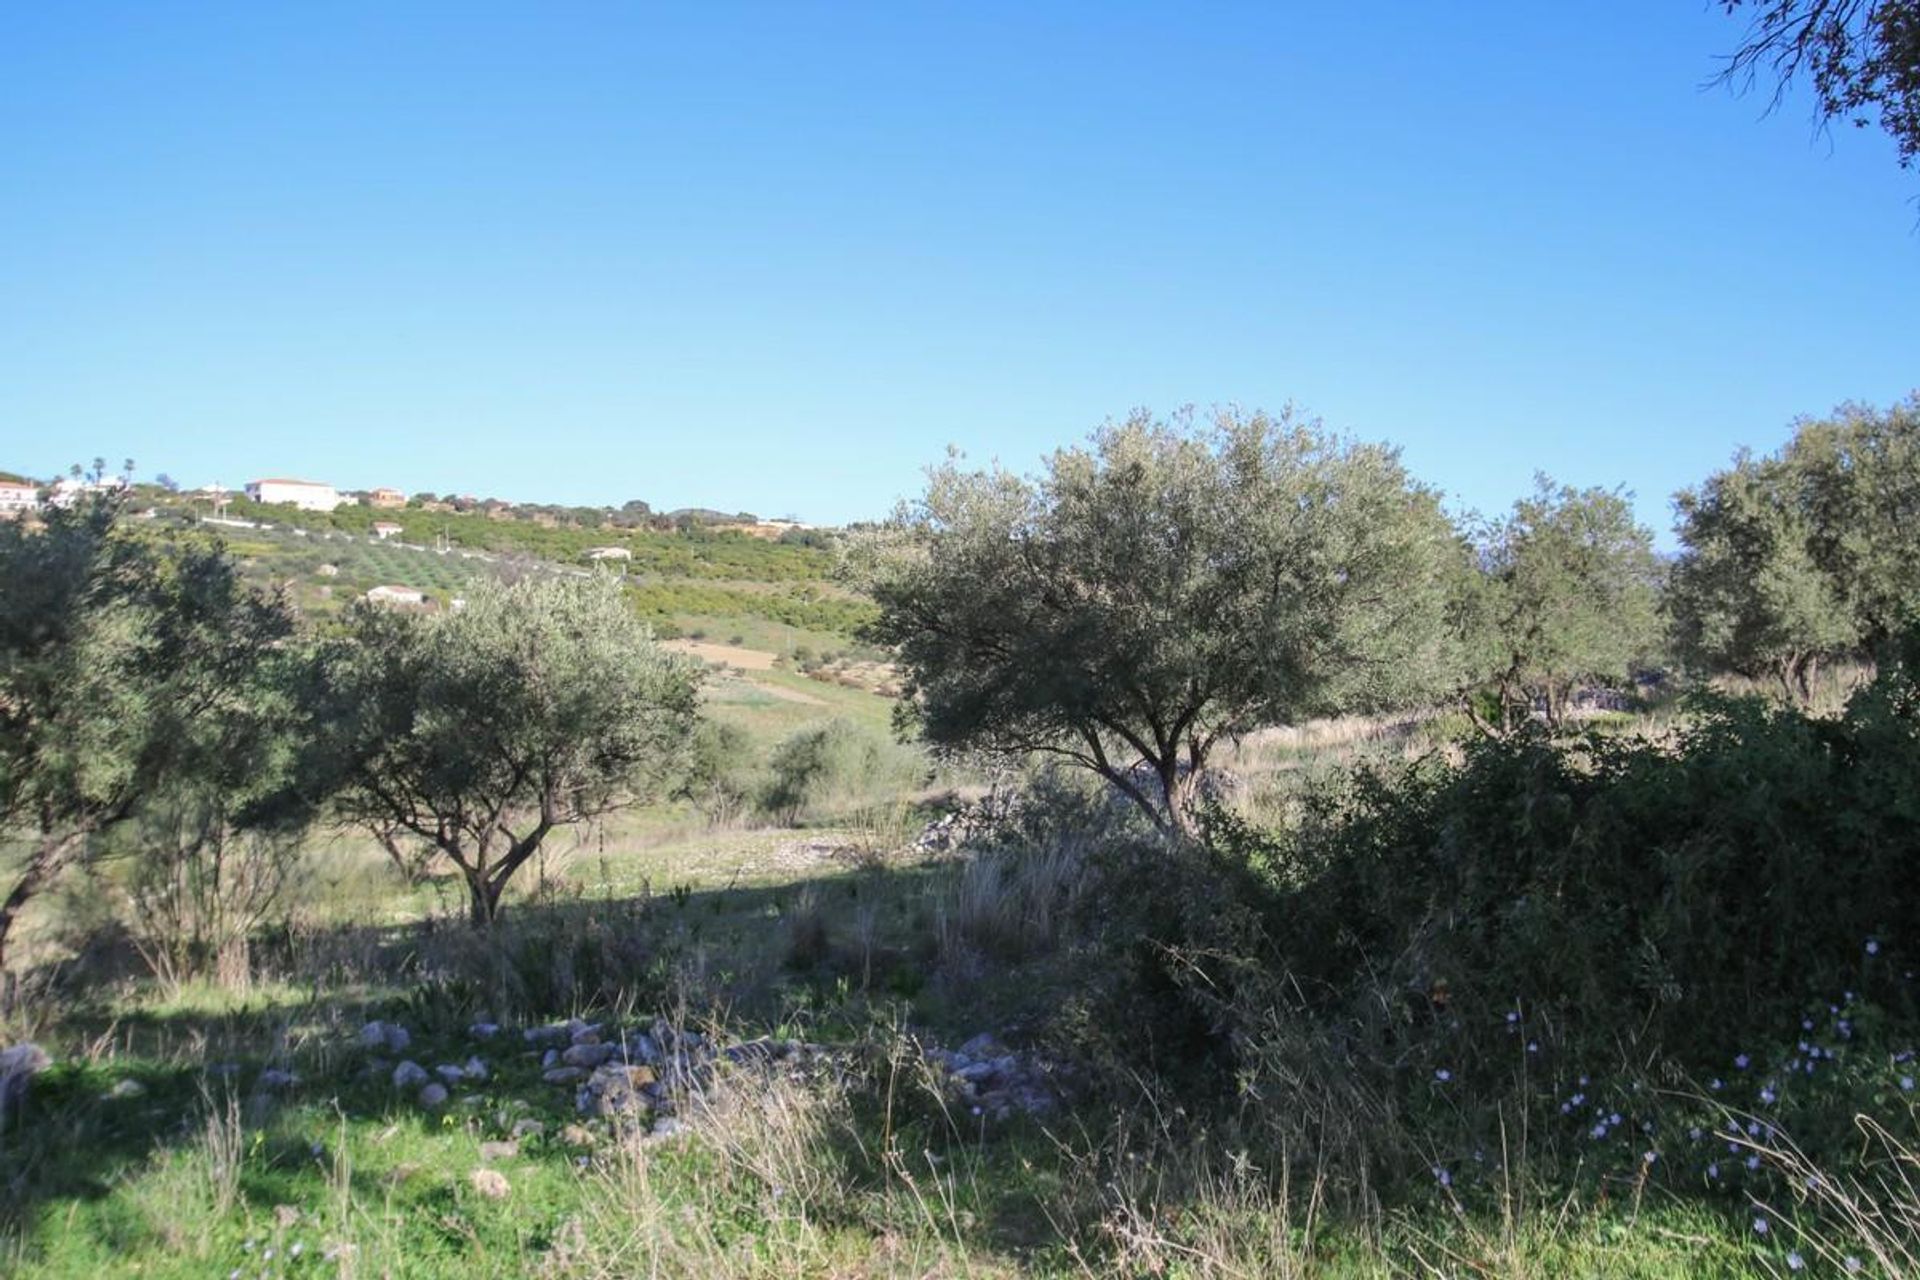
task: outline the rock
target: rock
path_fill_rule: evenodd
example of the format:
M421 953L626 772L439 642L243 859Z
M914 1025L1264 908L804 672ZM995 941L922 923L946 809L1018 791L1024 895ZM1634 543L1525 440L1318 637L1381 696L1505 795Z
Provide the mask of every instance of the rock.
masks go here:
M542 1121L531 1119L520 1119L513 1124L510 1131L510 1136L516 1140L531 1138L538 1138L544 1135L546 1127Z
M542 1078L547 1083L557 1085L573 1084L587 1077L588 1072L580 1067L562 1066L545 1071Z
M452 1064L440 1064L434 1069L435 1073L446 1083L450 1085L458 1084L465 1079L466 1074L463 1068Z
M485 1062L476 1056L468 1059L461 1068L467 1080L483 1082L489 1078L489 1070Z
M590 1069L599 1067L609 1061L616 1053L615 1046L595 1042L577 1042L565 1050L561 1055L561 1060L565 1065Z
M543 1069L549 1069L560 1064L560 1052L556 1049L548 1049L541 1058L541 1065Z
M406 1028L397 1023L388 1023L377 1020L364 1025L359 1035L359 1041L362 1046L371 1050L383 1050L397 1054L405 1051L411 1045L411 1037Z
M539 1027L531 1027L523 1030L523 1037L526 1042L535 1046L556 1045L570 1043L571 1032L564 1023Z
M470 1174L468 1180L473 1189L481 1195L489 1199L498 1200L506 1198L511 1193L511 1185L504 1175L493 1169L482 1168L473 1170Z
M567 1031L572 1044L597 1043L600 1024L591 1024L575 1017L567 1025Z
M648 1136L653 1139L666 1139L682 1135L687 1131L685 1123L676 1117L664 1116L654 1120Z
M559 1138L562 1143L570 1147L581 1148L594 1146L597 1140L592 1131L580 1124L568 1124L559 1131Z
M31 1078L52 1066L52 1059L42 1048L31 1042L23 1042L0 1050L0 1114L4 1114L6 1108L24 1096Z
M625 1045L626 1054L629 1060L650 1065L658 1063L663 1056L661 1046L654 1036L644 1031L634 1033L627 1038Z
M973 1060L1003 1056L1008 1052L991 1033L982 1033L964 1042L959 1048L958 1053Z
M484 1141L479 1146L480 1160L489 1162L515 1158L519 1153L519 1142L510 1141Z
M596 1070L576 1097L576 1109L585 1114L604 1117L650 1111L654 1102L645 1089L655 1083L654 1073L650 1067L609 1064Z
M445 1086L436 1082L425 1085L418 1094L418 1101L421 1106L428 1109L437 1109L447 1102L449 1094Z
M411 1060L404 1060L395 1067L391 1077L395 1089L403 1089L418 1085L425 1085L430 1078L426 1070Z
M468 1027L468 1033L471 1038L484 1041L490 1040L499 1034L500 1028L498 1024L489 1022L477 1022Z
M129 1078L118 1081L104 1096L109 1100L137 1099L147 1094L147 1088L138 1080Z

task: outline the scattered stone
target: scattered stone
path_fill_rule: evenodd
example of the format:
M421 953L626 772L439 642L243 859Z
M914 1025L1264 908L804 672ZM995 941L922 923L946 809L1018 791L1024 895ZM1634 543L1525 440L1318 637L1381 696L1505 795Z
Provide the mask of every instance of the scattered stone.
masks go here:
M426 1070L411 1060L404 1060L395 1067L391 1076L393 1086L397 1089L405 1089L413 1086L426 1084L430 1078Z
M677 1117L663 1116L654 1120L649 1133L650 1138L658 1140L672 1138L688 1132L685 1123Z
M598 1043L600 1024L592 1024L576 1018L569 1021L567 1029L570 1040L573 1044Z
M560 1064L560 1050L550 1048L542 1055L541 1062L542 1069L550 1069Z
M542 1078L547 1083L557 1085L567 1085L576 1083L586 1078L589 1074L585 1069L571 1066L561 1066L545 1071Z
M535 1046L556 1045L570 1043L571 1035L569 1028L564 1024L555 1024L546 1026L526 1028L523 1032L523 1037L526 1042Z
M423 1108L432 1109L437 1109L445 1105L449 1096L448 1091L444 1085L436 1082L427 1084L419 1091L418 1098L419 1103Z
M510 1132L511 1137L516 1140L532 1138L537 1139L544 1135L546 1127L543 1122L533 1119L522 1119L515 1122L512 1126Z
M480 1160L488 1162L515 1158L519 1153L519 1145L517 1141L484 1141L479 1146Z
M659 1041L652 1035L644 1031L638 1031L629 1036L625 1043L625 1052L629 1060L650 1065L657 1064L663 1056Z
M137 1099L146 1095L147 1089L140 1081L130 1078L119 1080L104 1096L109 1100Z
M467 1179L476 1192L489 1199L498 1200L506 1198L511 1193L511 1185L504 1175L493 1169L482 1168L473 1170Z
M30 1041L0 1049L0 1109L23 1095L31 1078L52 1066L52 1058L40 1047Z
M473 1081L484 1082L489 1078L489 1069L484 1061L475 1056L469 1058L463 1065L461 1069L466 1079Z
M359 1041L362 1046L371 1050L384 1050L397 1054L405 1051L411 1045L411 1037L406 1028L397 1023L389 1023L376 1020L365 1025L360 1032Z
M656 1082L654 1072L650 1067L610 1064L598 1068L576 1095L576 1109L586 1115L604 1117L651 1111L655 1102L646 1090Z
M591 1130L580 1124L570 1123L559 1131L559 1140L568 1147L582 1148L594 1146L597 1140Z
M467 1029L471 1038L484 1041L490 1040L497 1036L501 1029L498 1024L489 1022L476 1022Z
M441 1064L434 1069L436 1074L448 1085L454 1085L463 1081L466 1077L466 1073L462 1067L451 1064Z
M609 1061L616 1053L616 1046L595 1042L582 1041L574 1044L563 1052L560 1059L565 1065L590 1069L599 1067Z
M301 1219L301 1211L295 1206L288 1204L275 1205L274 1214L276 1223L279 1228L283 1230L289 1229L298 1224Z

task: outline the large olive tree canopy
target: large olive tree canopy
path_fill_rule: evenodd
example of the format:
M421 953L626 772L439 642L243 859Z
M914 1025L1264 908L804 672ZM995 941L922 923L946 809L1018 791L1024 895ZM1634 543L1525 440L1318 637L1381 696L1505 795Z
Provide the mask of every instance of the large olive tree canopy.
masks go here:
M1184 413L1167 422L1141 412L1049 457L1036 478L949 462L932 470L926 492L856 554L882 613L869 636L896 649L911 695L903 714L934 746L1062 756L1101 774L1165 828L1186 830L1195 787L1216 745L1251 730L1321 714L1391 707L1432 695L1452 671L1442 621L1447 574L1460 560L1457 540L1433 492L1411 481L1391 448L1342 440L1285 410L1276 416L1222 412L1203 424Z
M693 660L661 650L612 579L535 578L477 589L463 610L429 618L364 607L349 618L345 634L322 654L320 674L336 740L326 749L342 815L380 833L403 832L442 852L467 881L474 924L493 922L507 884L553 831L645 800L681 767L696 714L698 671Z

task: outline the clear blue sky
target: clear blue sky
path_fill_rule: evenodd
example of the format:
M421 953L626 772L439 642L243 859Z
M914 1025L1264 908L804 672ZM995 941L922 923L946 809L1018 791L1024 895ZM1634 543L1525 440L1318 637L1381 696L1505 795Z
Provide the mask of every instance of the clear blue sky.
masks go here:
M1814 138L1803 101L1763 119L1764 98L1701 89L1738 29L1705 0L1474 4L488 4L13 4L0 9L0 466L45 475L99 454L194 484L275 475L547 501L707 505L834 522L883 514L950 445L1021 468L1131 406L1298 404L1341 430L1400 443L1411 468L1468 507L1503 509L1541 468L1570 483L1628 485L1665 541L1669 493L1723 463L1739 443L1774 448L1792 419L1850 398L1886 404L1920 384L1920 185L1877 131Z

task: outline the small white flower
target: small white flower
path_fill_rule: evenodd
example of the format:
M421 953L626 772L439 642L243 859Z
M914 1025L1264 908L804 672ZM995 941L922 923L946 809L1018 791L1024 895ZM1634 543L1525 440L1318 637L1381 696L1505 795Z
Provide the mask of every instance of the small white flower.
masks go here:
M1443 1083L1450 1081L1452 1077L1450 1070L1445 1068L1441 1068L1436 1070L1434 1074L1437 1081Z
M1900 1080L1900 1086L1903 1091L1912 1091L1914 1087L1914 1078L1910 1075L1906 1076L1902 1076Z
M1868 939L1865 945L1866 952L1870 955L1878 955L1880 950L1880 944L1877 939Z
M1850 1273L1857 1273L1861 1270L1863 1265L1857 1256L1849 1255L1844 1258L1843 1264L1846 1271Z
M1659 1154L1651 1149L1643 1153L1642 1159L1644 1164L1651 1165L1657 1162Z
M1796 1272L1804 1269L1806 1265L1805 1260L1799 1252L1791 1251L1787 1256L1786 1261L1789 1269Z
M1748 1054L1742 1053L1737 1055L1734 1061L1735 1067L1740 1070L1746 1070L1750 1064L1751 1059Z
M1766 1219L1762 1217L1757 1217L1752 1222L1753 1230L1758 1234L1765 1235L1769 1233L1770 1229L1770 1225Z

